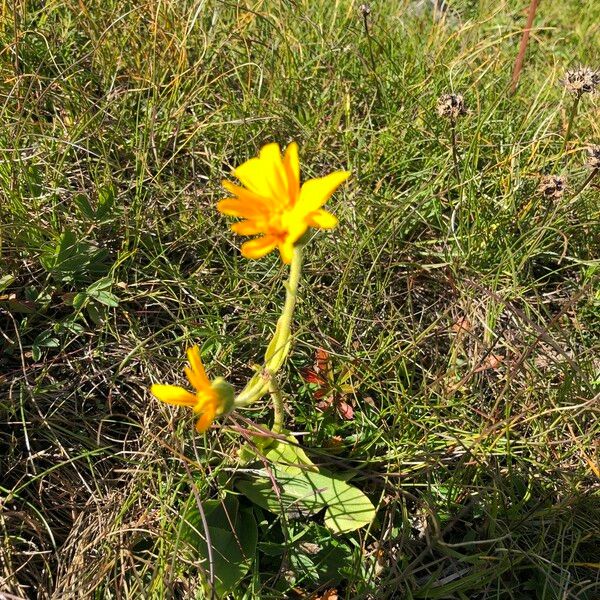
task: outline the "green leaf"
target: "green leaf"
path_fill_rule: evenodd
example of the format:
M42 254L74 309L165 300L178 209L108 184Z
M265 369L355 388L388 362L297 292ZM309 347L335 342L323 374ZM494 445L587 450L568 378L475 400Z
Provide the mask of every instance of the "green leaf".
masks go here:
M87 311L90 318L95 325L100 326L104 324L104 319L102 314L96 305L92 303L87 305Z
M92 295L99 291L103 291L110 290L113 284L113 281L111 277L104 277L91 284L87 289L87 294Z
M90 220L95 220L96 216L96 211L92 207L89 202L86 196L82 194L77 194L73 199L75 203L82 215Z
M288 436L289 443L281 440L276 440L268 449L265 456L270 463L277 463L278 467L291 474L297 474L307 470L318 472L318 469L298 444L293 436Z
M73 297L72 302L72 306L77 310L79 310L84 304L87 299L87 295L83 292L79 292Z
M113 188L109 186L101 188L98 193L98 207L96 211L96 219L100 221L104 219L109 215L113 207L115 199L115 193Z
M11 274L7 274L0 277L0 292L4 291L4 290L12 284L15 280L15 276Z
M202 503L208 527L206 531L194 496L190 497L184 515L180 531L181 539L187 543L192 551L201 561L203 572L208 579L210 572L210 561L208 545L210 543L213 564L214 584L216 594L221 597L227 594L237 586L249 570L255 557L258 534L256 522L250 509L240 509L236 496L228 495L223 501L213 500Z
M274 490L272 481L266 470L258 470L259 476L251 480L240 480L235 483L236 487L253 502L268 511L279 514L283 511L291 518L307 514L314 514L325 508L325 526L334 533L344 533L355 530L372 522L376 512L374 506L365 494L355 487L332 475L299 468L289 471L290 468L275 464L270 468L271 474L277 485L278 493Z
M111 307L117 307L119 303L119 298L110 292L104 291L98 291L93 297L100 303L106 306Z
M361 490L342 481L336 479L337 483L332 489L332 494L329 500L324 522L325 526L334 533L345 533L358 529L371 523L375 516L376 511L373 505L369 499Z

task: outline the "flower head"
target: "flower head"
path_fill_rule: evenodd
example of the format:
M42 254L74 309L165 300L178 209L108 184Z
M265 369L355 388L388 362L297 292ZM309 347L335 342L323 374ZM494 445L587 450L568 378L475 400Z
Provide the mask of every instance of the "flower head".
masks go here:
M183 369L190 383L197 392L193 393L179 386L156 384L151 386L151 393L162 402L174 405L190 407L199 417L196 423L196 430L201 433L205 432L214 420L216 416L228 413L233 405L233 387L222 378L218 378L211 382L208 378L202 364L198 347L194 346L187 351L187 355L190 366Z
M600 73L588 67L580 67L567 71L562 82L566 89L571 93L579 97L585 93L593 93L600 83Z
M368 17L371 13L371 9L369 4L368 3L364 3L359 6L359 10L364 18Z
M594 146L590 146L587 150L588 155L587 166L593 169L600 169L600 148L599 144Z
M326 211L322 207L342 182L351 174L346 171L338 171L324 177L308 180L300 187L300 169L297 144L289 144L282 158L278 144L272 142L261 149L258 157L248 160L234 170L234 174L244 187L239 186L225 180L221 183L233 196L218 202L217 209L224 214L245 219L232 225L232 230L240 235L261 236L244 243L241 249L243 257L257 260L278 247L283 263L291 263L294 245L309 227L332 229L337 225L337 218Z
M553 175L543 176L538 187L538 191L546 198L551 198L558 199L562 197L566 190L566 178L563 176Z
M467 114L467 110L465 104L463 96L460 94L444 94L438 99L437 106L437 111L439 116L449 118L455 121L460 116Z

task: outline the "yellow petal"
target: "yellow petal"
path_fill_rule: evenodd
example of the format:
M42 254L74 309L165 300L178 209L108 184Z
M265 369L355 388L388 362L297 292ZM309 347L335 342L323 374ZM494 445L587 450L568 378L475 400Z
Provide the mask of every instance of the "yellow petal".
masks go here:
M267 181L271 191L270 197L284 205L289 204L288 199L289 198L286 172L282 160L279 146L275 143L265 145L261 148L259 157L262 164Z
M244 243L241 248L241 253L245 258L256 259L263 257L274 249L277 244L277 239L273 236L266 235L261 237Z
M202 390L209 387L211 385L201 361L199 349L197 345L187 350L187 356L191 369L185 369L186 374L192 385L198 390Z
M350 172L344 171L338 171L330 174L324 177L309 180L304 183L300 191L300 195L297 203L297 207L302 213L307 214L317 210L323 206L339 186L350 176Z
M156 398L163 402L174 405L194 407L197 401L196 395L178 386L155 384L151 386L150 391Z
M308 215L306 220L309 225L316 228L328 229L332 229L336 227L338 223L338 219L333 215L325 210L321 209L313 212Z
M200 377L198 375L194 370L188 367L184 367L184 372L188 380L193 387L197 390L203 389L205 386L204 380Z
M299 192L300 167L298 153L298 147L296 143L292 142L287 146L284 157L283 162L287 180L287 187L292 205L296 200Z
M264 233L265 228L261 224L254 220L245 220L231 225L231 230L236 233L240 235L255 235L260 233Z
M267 181L267 176L264 165L259 158L252 158L241 165L234 170L235 177L240 180L242 184L252 192L260 196L269 197L271 193L271 189Z
M288 239L285 243L279 245L279 249L282 261L285 264L290 264L292 260L294 249L293 241L292 243Z
M208 429L215 418L216 414L216 403L212 402L208 402L203 406L203 411L200 417L197 421L195 426L197 431L200 433L204 433Z
M250 206L254 207L261 212L263 212L269 208L269 199L241 186L236 185L233 183L226 180L222 180L222 186L234 196L241 200L245 201Z

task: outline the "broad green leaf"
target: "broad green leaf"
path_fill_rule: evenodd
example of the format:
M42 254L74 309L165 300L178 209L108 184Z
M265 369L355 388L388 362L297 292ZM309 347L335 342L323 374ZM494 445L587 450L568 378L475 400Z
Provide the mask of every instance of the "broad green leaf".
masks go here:
M307 470L317 472L318 468L314 464L309 458L293 437L288 436L289 443L281 440L276 440L268 449L265 456L269 462L276 463L278 467L290 474L297 474Z
M362 491L357 488L337 479L337 485L332 488L332 494L329 499L324 522L325 526L334 533L344 533L358 529L371 523L375 516L376 512L374 507L370 500Z
M278 491L274 489L272 481L265 470L259 471L259 477L249 480L236 481L237 488L252 501L263 508L277 514L284 512L290 517L296 517L306 514L314 514L325 508L325 526L335 533L343 533L355 530L371 523L375 515L375 508L366 495L357 488L336 477L323 473L300 468L290 471L275 463L271 469L271 474L276 483Z
M203 503L203 508L208 526L208 533L205 529L194 497L190 497L182 522L180 531L181 539L187 543L192 551L201 561L203 572L208 580L210 572L210 559L208 547L210 541L215 592L220 597L224 596L236 587L248 571L255 557L258 533L256 522L251 510L239 508L239 503L236 497L229 494L223 501L213 500Z

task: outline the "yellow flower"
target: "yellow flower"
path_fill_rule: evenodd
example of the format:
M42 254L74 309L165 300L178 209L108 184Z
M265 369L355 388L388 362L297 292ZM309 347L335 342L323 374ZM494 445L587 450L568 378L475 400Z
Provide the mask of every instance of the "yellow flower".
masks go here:
M289 264L292 258L294 245L309 227L332 229L337 225L337 218L322 208L334 192L351 174L346 171L338 171L324 177L308 180L300 187L300 169L297 143L289 144L282 159L279 146L274 142L261 148L259 157L250 159L234 170L234 174L244 187L225 181L221 183L233 196L218 202L217 209L224 214L245 219L232 225L232 230L241 235L262 235L243 244L241 250L243 257L254 259L260 258L277 247L284 263Z
M197 392L193 393L179 386L156 384L151 386L151 393L161 401L172 405L187 406L193 409L194 413L200 415L196 423L196 430L201 433L205 432L217 416L229 412L233 405L233 387L222 379L218 378L211 382L208 378L202 364L198 347L194 346L186 352L191 367L185 367L184 371L190 383Z

